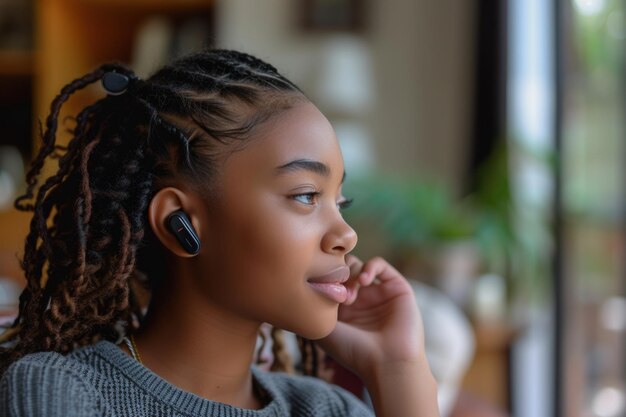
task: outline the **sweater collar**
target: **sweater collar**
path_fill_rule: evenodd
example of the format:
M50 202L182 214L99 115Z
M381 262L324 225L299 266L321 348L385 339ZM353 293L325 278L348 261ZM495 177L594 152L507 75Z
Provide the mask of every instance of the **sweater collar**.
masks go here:
M156 374L128 355L117 346L109 341L101 341L86 349L93 349L98 355L117 369L128 379L141 389L159 401L185 414L196 415L226 415L236 417L268 417L285 415L286 408L280 392L272 382L272 376L252 366L253 383L261 387L268 395L269 401L262 409L254 410L239 408L226 404L206 399L181 389L170 383Z

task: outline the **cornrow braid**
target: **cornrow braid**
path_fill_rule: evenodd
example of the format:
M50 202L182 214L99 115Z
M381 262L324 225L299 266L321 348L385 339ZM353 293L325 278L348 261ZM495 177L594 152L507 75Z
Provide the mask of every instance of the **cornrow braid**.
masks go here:
M189 138L178 128L172 124L167 122L161 117L160 118L158 110L154 108L151 104L144 99L138 97L138 101L141 103L150 111L151 121L155 123L159 127L167 131L170 135L170 137L174 138L178 141L178 145L183 149L185 162L190 169L193 170L193 165L190 158Z
M53 101L41 133L42 144L26 175L26 191L14 201L16 209L33 212L21 262L27 284L20 297L17 317L0 338L0 374L14 361L29 353L45 350L64 353L101 339L116 340L124 333L133 333L141 325L146 305L141 290L157 286L166 270L159 245L148 224L147 209L154 193L173 179L181 179L210 196L218 158L229 146L244 142L259 125L275 115L306 99L302 91L270 65L247 54L224 50L205 50L181 58L162 68L146 80L139 80L131 70L119 63L106 64L64 86ZM119 72L130 79L127 91L119 95L107 95L81 110L76 117L68 146L56 143L59 117L63 104L76 92L101 79L107 72ZM278 363L286 364L282 341L277 331L272 333ZM58 160L58 170L46 179L42 178L42 168L48 159Z

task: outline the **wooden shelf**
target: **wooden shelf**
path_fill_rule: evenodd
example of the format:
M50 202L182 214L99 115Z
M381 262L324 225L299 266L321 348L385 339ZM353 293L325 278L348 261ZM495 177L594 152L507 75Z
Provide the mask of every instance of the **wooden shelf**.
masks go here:
M34 71L34 54L32 51L12 50L0 50L0 76L19 76L28 77L33 75Z
M163 12L175 13L203 9L211 9L214 5L214 0L122 0L64 0L84 7L92 7L114 9L119 13L130 11L138 11L142 13Z

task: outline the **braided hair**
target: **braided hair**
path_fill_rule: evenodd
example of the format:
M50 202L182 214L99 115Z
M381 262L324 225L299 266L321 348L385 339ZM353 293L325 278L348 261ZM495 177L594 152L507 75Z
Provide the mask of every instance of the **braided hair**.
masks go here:
M229 50L204 50L181 58L163 67L144 82L123 64L106 64L66 85L52 102L42 137L42 145L26 176L27 190L14 202L17 210L34 212L21 263L27 285L20 295L18 317L0 337L0 376L12 362L27 354L40 351L67 353L76 348L102 340L118 340L123 333L134 333L142 323L145 304L141 292L155 287L163 277L163 256L147 221L147 209L153 195L174 179L183 179L209 200L216 176L216 160L222 152L243 145L255 127L277 113L306 98L299 88L280 74L274 67L248 54ZM101 79L109 72L120 73L130 79L126 93L107 96L86 107L76 115L71 139L66 147L56 143L60 109L72 94ZM277 370L290 368L282 352L282 341L277 330L272 332ZM58 170L40 184L42 168L48 159L58 160ZM311 353L310 342L300 343ZM315 370L306 366L305 373L313 374Z

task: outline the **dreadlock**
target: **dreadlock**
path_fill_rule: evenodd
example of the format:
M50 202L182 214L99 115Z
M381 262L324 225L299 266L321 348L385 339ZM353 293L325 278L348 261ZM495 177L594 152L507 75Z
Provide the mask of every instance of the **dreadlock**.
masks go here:
M66 85L52 102L41 138L42 145L26 176L27 190L14 202L17 210L34 212L21 263L26 279L26 286L19 298L18 317L0 337L0 375L13 362L27 354L39 351L53 351L64 353L102 339L117 340L124 333L133 333L141 325L145 303L141 302L141 289L155 286L164 270L155 253L160 250L147 222L147 208L153 195L174 178L181 178L206 194L216 175L215 162L226 144L244 143L255 127L273 115L304 99L303 93L269 64L244 53L226 50L206 50L180 58L165 66L145 81L138 78L123 64L106 64ZM65 147L56 143L60 109L72 94L102 79L107 72L117 72L130 78L128 90L122 95L108 95L85 108L76 116L69 143ZM291 369L278 331L272 331L276 369ZM48 159L58 160L58 170L41 184L41 171Z

